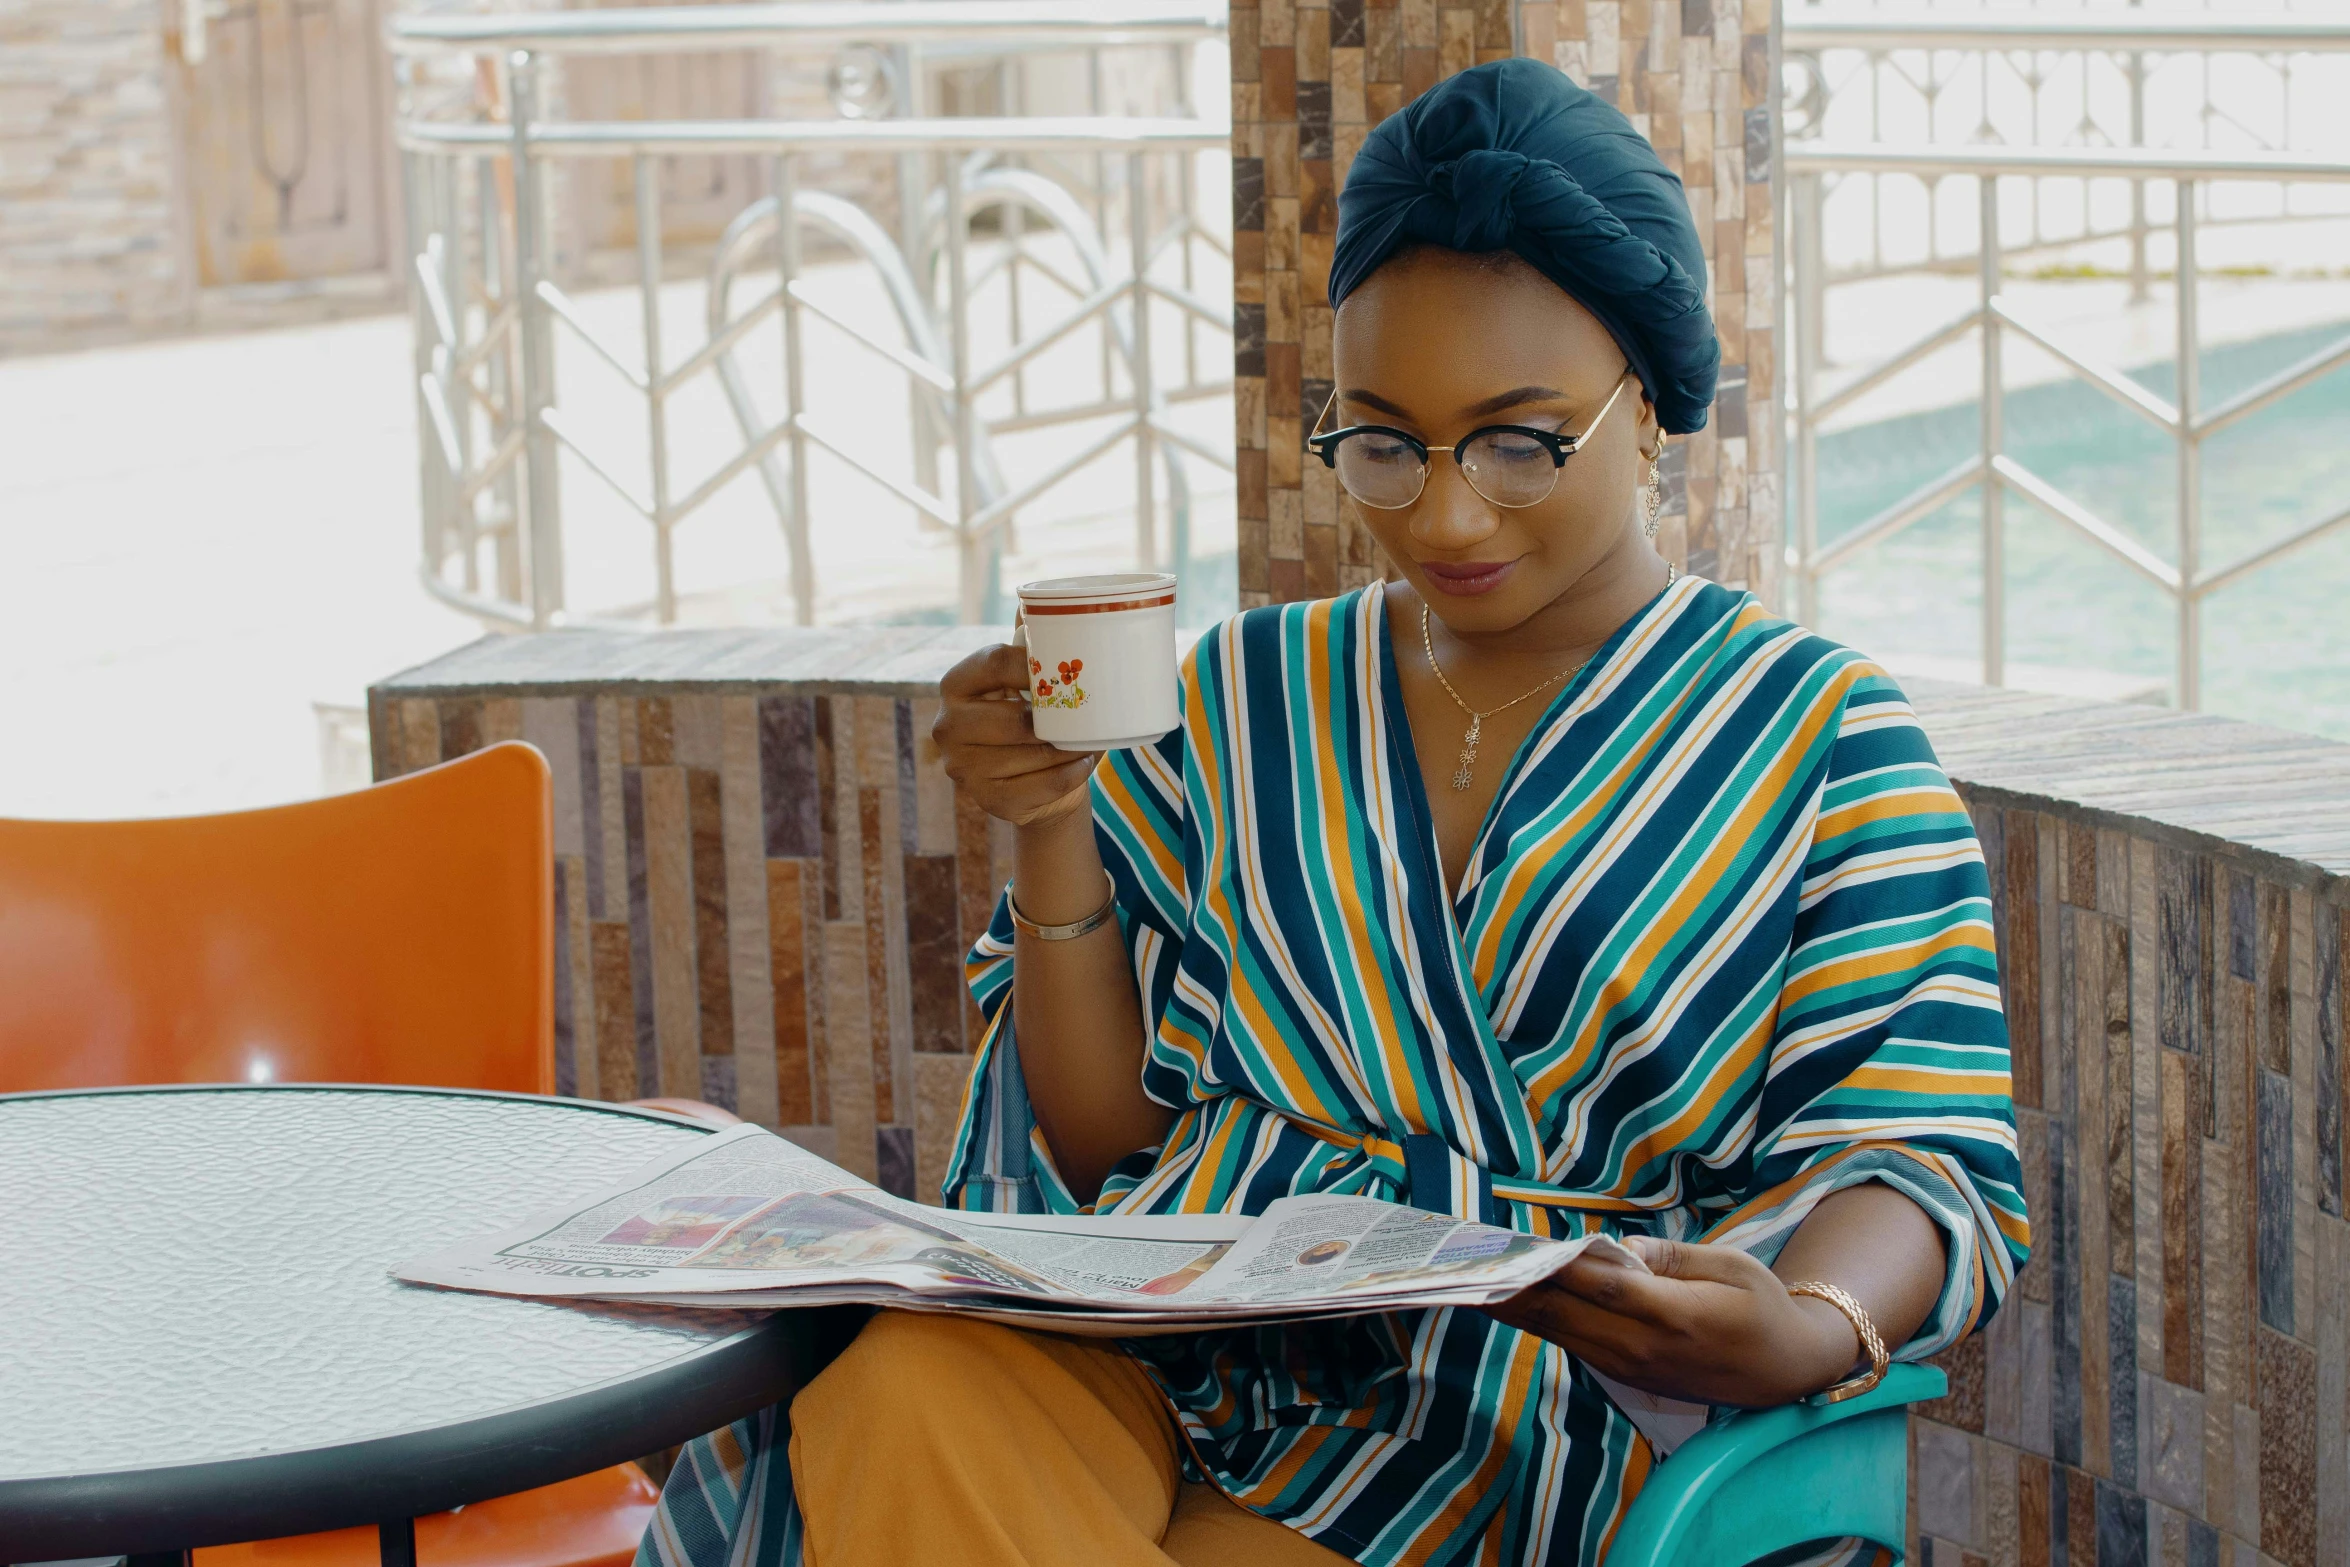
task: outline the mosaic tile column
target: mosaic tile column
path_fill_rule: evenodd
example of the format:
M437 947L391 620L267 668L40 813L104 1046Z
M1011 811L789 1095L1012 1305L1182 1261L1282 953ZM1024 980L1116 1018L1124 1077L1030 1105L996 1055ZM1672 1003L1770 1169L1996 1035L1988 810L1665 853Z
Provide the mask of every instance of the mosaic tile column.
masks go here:
M1303 437L1331 392L1331 317L1326 288L1336 227L1336 193L1369 128L1441 78L1515 50L1552 63L1619 106L1683 179L1708 259L1710 298L1725 350L1720 390L1706 431L1668 443L1660 545L1685 569L1774 598L1780 547L1775 201L1775 46L1771 0L1518 0L1447 6L1435 0L1264 0L1231 9L1240 599L1243 606L1341 593L1382 573L1377 546L1326 468L1303 460Z
M772 1128L890 1191L935 1202L980 1021L963 985L961 963L1008 878L1008 831L956 795L929 741L937 675L960 651L925 659L921 686L889 681L677 681L667 688L504 680L417 696L392 685L369 693L376 776L387 779L510 738L531 742L548 757L555 782L557 1092L616 1101L655 1096L699 1097ZM847 670L877 646L971 646L1002 633L977 629L938 633L815 634L823 645L804 663ZM560 636L483 644L492 655L548 648L556 668L581 640Z

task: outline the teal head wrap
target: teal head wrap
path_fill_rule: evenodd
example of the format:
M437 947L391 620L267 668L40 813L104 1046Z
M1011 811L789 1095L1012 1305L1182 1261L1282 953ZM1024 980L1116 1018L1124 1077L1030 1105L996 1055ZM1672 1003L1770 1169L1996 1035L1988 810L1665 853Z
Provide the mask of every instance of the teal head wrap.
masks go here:
M1664 431L1679 434L1702 429L1714 392L1721 352L1705 301L1703 254L1681 182L1619 111L1547 64L1517 57L1481 65L1445 80L1373 129L1354 160L1340 197L1329 296L1335 307L1391 255L1417 242L1468 252L1515 251L1604 323L1645 387Z

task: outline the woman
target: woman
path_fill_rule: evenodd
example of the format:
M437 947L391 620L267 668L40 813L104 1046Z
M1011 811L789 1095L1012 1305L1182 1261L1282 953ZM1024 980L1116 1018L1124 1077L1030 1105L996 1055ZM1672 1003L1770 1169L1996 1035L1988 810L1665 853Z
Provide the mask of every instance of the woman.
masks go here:
M1908 1359L1939 1351L1988 1319L2026 1252L1986 877L1968 821L1896 687L1856 655L1768 616L1747 596L1674 573L1651 546L1662 440L1703 424L1717 361L1696 237L1678 183L1620 115L1547 66L1512 59L1454 77L1375 130L1349 173L1333 269L1336 389L1312 440L1388 554L1393 580L1335 600L1250 611L1206 636L1185 665L1183 729L1097 764L1034 741L1013 649L978 653L947 677L936 735L959 786L1017 830L1013 882L970 966L988 1020L946 1196L971 1209L1255 1212L1288 1192L1355 1191L1550 1236L1601 1230L1629 1239L1652 1272L1586 1260L1506 1305L1107 1345L886 1312L792 1406L787 1451L773 1412L689 1448L641 1559L651 1567L743 1561L1060 1563L1592 1563L1655 1457L1601 1381L1721 1406L1775 1405L1851 1378L1872 1332Z

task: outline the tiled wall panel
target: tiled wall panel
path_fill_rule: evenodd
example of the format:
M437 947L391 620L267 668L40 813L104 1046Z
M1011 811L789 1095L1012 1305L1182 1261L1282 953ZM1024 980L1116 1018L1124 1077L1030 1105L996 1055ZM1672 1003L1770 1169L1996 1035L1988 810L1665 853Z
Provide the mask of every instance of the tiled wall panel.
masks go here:
M1331 391L1331 322L1327 282L1336 227L1336 193L1368 129L1445 75L1516 51L1550 61L1621 108L1683 179L1708 260L1708 287L1725 354L1719 392L1706 431L1667 444L1660 545L1688 570L1773 597L1780 535L1773 63L1771 0L1530 0L1447 5L1431 0L1266 0L1232 9L1240 595L1243 606L1330 595L1374 580L1384 569L1378 549L1327 469L1303 459L1303 438Z
M935 1201L980 1020L962 984L961 963L1007 877L1001 828L959 804L928 743L931 700L812 692L783 687L756 694L375 698L376 773L387 778L505 739L529 739L548 755L556 779L557 1089L607 1101L667 1095L701 1098L773 1127L894 1192Z
M2338 881L2313 893L2272 861L2190 848L2047 811L1972 802L1992 873L2036 1255L1992 1328L1941 1357L1953 1390L1916 1420L1913 1560L2022 1567L2195 1567L2242 1562L2307 1567L2350 1560L2350 1496L2340 1482L2350 1463L2350 1225L2343 1221L2344 970L2350 968L2350 919Z

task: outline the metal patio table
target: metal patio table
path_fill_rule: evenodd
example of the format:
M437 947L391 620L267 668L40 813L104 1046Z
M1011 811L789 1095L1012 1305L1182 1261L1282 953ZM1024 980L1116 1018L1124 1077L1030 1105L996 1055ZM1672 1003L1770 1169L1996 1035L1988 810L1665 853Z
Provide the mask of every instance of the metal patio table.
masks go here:
M127 1089L0 1096L0 1563L118 1554L173 1563L192 1547L375 1524L385 1567L414 1567L414 1518L568 1478L673 1445L787 1397L815 1367L821 1314L715 1312L557 1304L404 1286L387 1269L455 1241L507 1226L626 1175L707 1131L679 1118L580 1101L442 1090L290 1085Z

